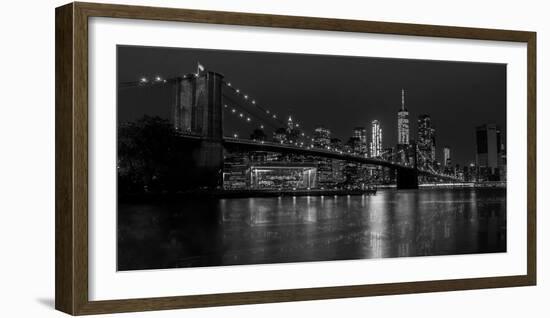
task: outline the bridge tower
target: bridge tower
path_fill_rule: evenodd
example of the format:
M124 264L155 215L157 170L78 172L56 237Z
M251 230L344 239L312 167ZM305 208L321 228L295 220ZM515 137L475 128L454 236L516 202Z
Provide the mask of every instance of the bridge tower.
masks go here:
M197 173L201 176L200 181L201 185L211 188L221 186L221 173L223 166L223 129L222 118L223 114L222 103L222 95L223 75L209 71L200 71L196 74L191 74L178 78L175 82L175 97L173 101L173 122L175 130L180 133L193 135L201 137L198 147L193 147L192 156L197 165L189 169L197 169Z
M416 168L396 168L396 181L397 189L418 189L418 172Z
M412 142L413 160L413 168L406 167L398 168L396 170L396 184L398 189L418 189L418 179L417 156L417 146L415 142Z

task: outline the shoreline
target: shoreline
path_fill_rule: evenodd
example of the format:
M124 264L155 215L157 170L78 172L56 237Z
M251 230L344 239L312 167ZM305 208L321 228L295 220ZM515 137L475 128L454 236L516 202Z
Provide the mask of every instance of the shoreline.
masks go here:
M363 195L376 195L376 189L364 190L320 189L300 190L302 189L290 190L282 190L198 190L167 194L129 194L119 196L119 202L126 202L159 201L176 201L186 199L205 199L212 198L219 199L242 198L265 197L284 197L307 196L334 196L352 195L356 196Z
M376 195L378 190L391 190L400 191L394 187L382 186L381 187L372 189L362 190L326 189L312 189L308 190L304 189L258 190L196 190L174 193L159 193L129 194L119 195L118 199L120 203L129 202L133 203L138 202L155 202L162 201L171 202L192 199L220 199L243 198L270 197L291 197L314 196L349 196ZM484 189L505 190L507 185L477 185L473 184L463 185L443 185L433 186L429 185L420 185L418 190L430 189L435 190L439 189L443 190L456 189L460 190L471 189Z

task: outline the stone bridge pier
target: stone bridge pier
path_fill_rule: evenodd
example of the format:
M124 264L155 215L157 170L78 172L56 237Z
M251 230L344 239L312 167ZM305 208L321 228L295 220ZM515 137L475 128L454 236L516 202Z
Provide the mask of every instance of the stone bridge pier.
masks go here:
M417 169L413 168L396 168L396 181L397 189L418 189L418 173Z
M200 186L211 188L215 188L222 185L223 153L223 124L222 95L223 75L215 72L208 71L195 74L189 74L176 80L174 86L175 93L173 103L174 118L173 122L175 130L183 134L190 134L202 137L201 141L190 151L196 165L188 169L196 169L200 177Z

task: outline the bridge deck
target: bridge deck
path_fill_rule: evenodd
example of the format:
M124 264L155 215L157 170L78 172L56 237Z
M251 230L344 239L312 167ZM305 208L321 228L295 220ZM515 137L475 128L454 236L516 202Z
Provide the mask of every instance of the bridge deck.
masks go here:
M229 147L239 147L259 151L291 153L323 157L333 159L379 166L395 169L414 170L414 167L380 159L366 157L341 151L316 148L304 147L265 141L258 141L228 137L223 137L223 145ZM435 173L434 172L421 169L417 169L420 174L432 176L454 181L461 181L461 180L453 176ZM194 135L188 135L182 134L182 138L197 140L204 139L206 138Z

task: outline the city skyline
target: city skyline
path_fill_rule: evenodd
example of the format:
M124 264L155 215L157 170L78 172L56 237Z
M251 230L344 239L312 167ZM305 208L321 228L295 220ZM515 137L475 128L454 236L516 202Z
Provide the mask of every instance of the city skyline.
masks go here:
M117 194L117 271L148 269L300 262L507 252L506 214L506 153L501 143L505 135L505 65L308 55L130 47L118 46Z
M396 114L403 105L403 87L407 93L407 109L409 113L410 138L415 139L417 131L415 120L419 114L431 114L436 128L441 127L437 134L438 144L449 145L453 151L453 161L464 165L475 161L475 126L493 122L503 127L502 133L505 139L505 82L505 65L497 64L366 58L256 52L216 51L210 50L131 47L119 46L119 82L130 81L146 76L152 78L157 75L165 77L180 76L195 70L198 61L207 68L221 72L237 86L247 92L263 105L267 105L281 116L292 115L310 134L317 126L324 126L345 142L352 134L353 127L366 127L374 120L378 120L384 132L383 147L393 146L398 144ZM161 88L153 88L146 93L127 90L119 91L119 97L133 105L119 111L119 121L137 120L137 114L154 114L167 118L169 110L158 106L169 101L167 92ZM437 148L437 157L442 157L441 148ZM331 64L340 64L341 68L334 68ZM143 59L144 63L135 63L137 59ZM337 81L331 87L330 78ZM337 85L341 80L347 85ZM461 92L459 96L450 89ZM223 61L215 57L224 56ZM350 96L352 92L357 96Z

